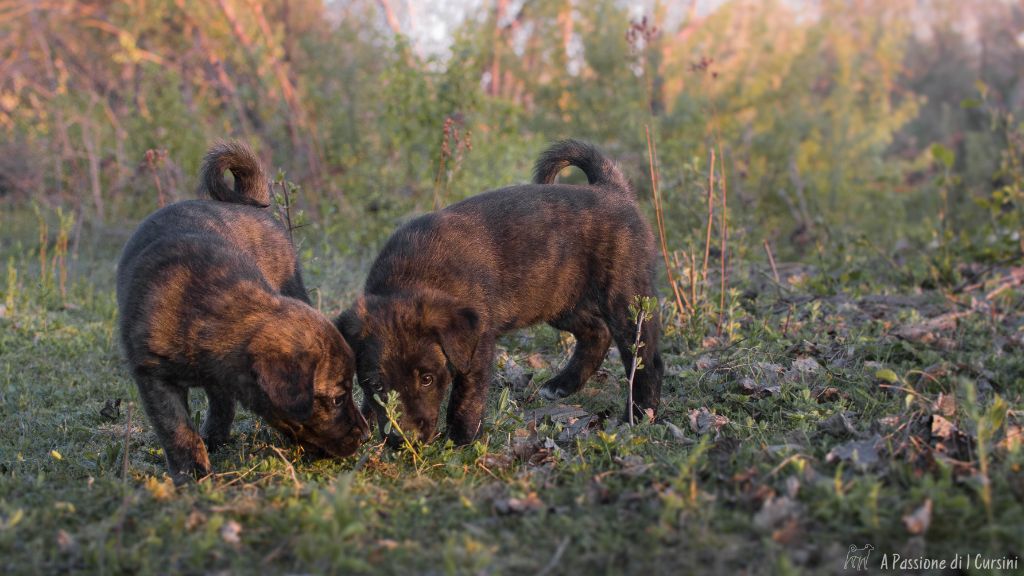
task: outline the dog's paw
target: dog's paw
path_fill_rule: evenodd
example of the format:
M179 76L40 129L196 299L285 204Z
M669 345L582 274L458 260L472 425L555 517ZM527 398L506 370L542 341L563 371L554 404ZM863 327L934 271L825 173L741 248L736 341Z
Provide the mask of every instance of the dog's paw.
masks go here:
M564 389L554 380L552 380L545 384L540 390L541 397L549 401L556 401L568 396L572 393Z
M216 434L217 435L202 436L203 440L208 452L214 452L230 442L230 434L226 435Z

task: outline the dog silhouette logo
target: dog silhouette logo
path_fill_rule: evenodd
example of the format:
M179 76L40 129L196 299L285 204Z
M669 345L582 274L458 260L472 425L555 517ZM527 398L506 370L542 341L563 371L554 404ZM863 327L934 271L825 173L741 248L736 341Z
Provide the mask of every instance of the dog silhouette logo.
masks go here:
M866 570L869 557L874 548L871 544L867 544L862 548L858 548L854 545L850 546L843 569L853 569L859 571Z

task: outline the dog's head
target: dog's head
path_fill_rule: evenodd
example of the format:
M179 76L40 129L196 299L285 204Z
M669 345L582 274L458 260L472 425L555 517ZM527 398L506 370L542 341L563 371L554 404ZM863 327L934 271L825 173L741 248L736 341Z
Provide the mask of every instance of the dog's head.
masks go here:
M480 334L480 317L473 308L461 306L439 294L372 296L363 297L336 319L335 323L355 352L359 384L373 405L382 434L388 422L387 412L381 404L387 400L390 391L398 394L400 417L397 424L408 438L428 442L434 438L441 405L456 375L469 370ZM392 430L387 438L393 445L402 442L398 431Z
M252 403L272 425L305 446L339 457L350 456L369 435L369 426L352 399L353 353L341 335L329 321L314 310L299 302L286 301L257 332L248 345L257 396L263 400Z

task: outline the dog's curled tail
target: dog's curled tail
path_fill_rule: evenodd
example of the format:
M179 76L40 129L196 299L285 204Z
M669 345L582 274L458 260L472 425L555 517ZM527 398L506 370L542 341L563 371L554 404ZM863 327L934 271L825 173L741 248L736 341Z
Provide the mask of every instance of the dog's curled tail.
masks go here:
M539 184L552 184L560 171L570 165L580 169L586 174L589 184L609 187L628 193L632 193L628 182L620 170L613 162L603 155L598 148L588 143L571 139L567 139L555 143L542 153L535 164L533 182Z
M199 195L205 194L217 201L263 207L270 206L270 197L269 180L258 157L246 144L238 141L225 141L214 144L205 155L200 172L199 183ZM229 187L224 179L224 170L230 170L234 178L234 188Z

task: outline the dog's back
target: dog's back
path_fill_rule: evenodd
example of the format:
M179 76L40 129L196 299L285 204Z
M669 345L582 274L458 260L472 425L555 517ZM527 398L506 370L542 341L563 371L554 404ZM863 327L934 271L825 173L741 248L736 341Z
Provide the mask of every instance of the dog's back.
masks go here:
M269 210L252 206L205 200L189 200L170 205L150 215L137 229L123 251L119 268L128 264L153 242L189 234L204 237L209 244L237 250L242 257L250 259L274 290L308 303L309 299L301 279L301 272L295 251L284 227Z
M371 269L366 285L366 293L385 294L416 289L438 288L460 299L498 303L490 320L504 329L526 326L551 317L575 305L586 291L602 291L615 287L636 294L653 273L654 238L628 183L614 164L589 145L573 140L556 144L538 159L533 184L507 187L482 193L407 223L391 237ZM558 172L569 165L580 167L588 176L589 185L551 184Z
M253 258L216 235L200 231L182 231L173 235L151 236L151 241L134 243L131 252L127 250L118 267L117 288L122 344L130 365L138 367L154 357L170 363L164 369L192 365L209 365L201 355L230 350L246 337L244 320L272 302L276 292L268 283ZM206 327L227 320L237 323L238 329L224 337L222 332L213 340L206 333Z

